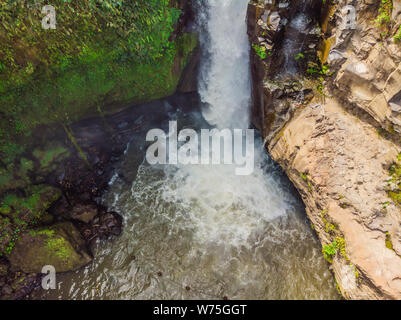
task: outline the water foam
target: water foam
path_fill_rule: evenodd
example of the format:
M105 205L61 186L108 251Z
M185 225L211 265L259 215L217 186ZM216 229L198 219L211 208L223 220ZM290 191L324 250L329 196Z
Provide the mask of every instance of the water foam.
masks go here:
M266 173L264 167L267 157L260 140L259 145L255 150L254 172L248 176L236 176L233 165L180 165L159 167L159 173L151 172L156 169L143 164L138 172L132 195L140 202L152 193L152 202L157 204L152 207L178 228L188 228L192 230L194 239L200 244L212 243L237 247L243 245L250 246L249 239L253 235L263 231L267 222L286 214L289 207L288 197L283 191L279 181ZM208 104L208 108L202 112L206 120L212 125L222 128L235 128L244 129L249 127L249 107L251 93L249 67L249 47L246 31L246 16L247 0L200 0L199 22L201 26L201 44L207 52L202 61L199 90L202 100ZM172 210L164 210L168 206ZM160 178L148 179L155 176Z

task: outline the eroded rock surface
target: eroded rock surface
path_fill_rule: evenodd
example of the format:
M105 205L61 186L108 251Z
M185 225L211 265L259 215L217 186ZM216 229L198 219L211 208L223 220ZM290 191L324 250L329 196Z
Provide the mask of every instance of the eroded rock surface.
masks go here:
M296 21L300 11L289 11L289 7L299 7L299 1L291 0L288 7L279 7L276 2L251 1L248 10L248 33L253 46L251 64L253 79L253 122L262 132L271 155L283 168L300 193L305 203L308 216L322 243L322 253L331 265L338 287L344 297L348 299L401 299L401 211L397 195L389 197L392 189L398 190L398 180L390 179L390 169L399 159L400 148L401 110L401 47L394 37L401 24L401 0L394 0L389 22L379 26L375 20L379 13L380 1L326 1L321 7L319 12L311 7L308 12L310 22L306 21L302 29L306 40L298 49L300 53L292 52L295 71L282 78L277 67L279 60L273 58L285 49L280 38L287 38L292 21ZM350 20L353 9L355 13L355 20Z
M394 41L392 36L384 38L382 32L388 32L391 36L399 29L401 21L401 0L394 0L392 14L394 24L384 31L384 27L377 27L374 21L377 15L377 9L379 2L369 1L359 1L355 3L348 0L343 0L337 5L341 8L351 5L355 5L356 15L356 24L355 29L348 29L343 27L343 23L346 19L346 10L336 10L333 34L330 41L332 45L328 57L329 64L332 70L338 70L334 82L335 92L339 95L353 107L357 107L368 113L382 128L390 133L401 133L401 49L399 44Z
M378 136L376 131L371 126L348 114L333 99L324 104L311 105L302 110L286 127L278 138L270 143L269 148L272 157L281 164L299 191L306 205L308 215L323 244L327 245L344 240L344 249L333 257L333 267L339 287L344 296L355 299L378 298L401 298L401 216L399 208L390 202L384 187L388 168L396 157L399 150L394 144ZM394 249L386 248L386 234L391 236Z

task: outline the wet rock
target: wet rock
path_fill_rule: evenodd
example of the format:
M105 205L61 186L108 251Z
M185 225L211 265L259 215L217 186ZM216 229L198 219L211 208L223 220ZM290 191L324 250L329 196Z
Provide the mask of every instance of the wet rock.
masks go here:
M181 78L177 88L177 92L188 93L197 91L198 87L198 74L200 62L201 53L200 46L194 50L191 58L189 63L184 70Z
M33 151L33 155L36 159L38 163L38 174L47 174L56 169L58 164L64 159L68 157L70 153L68 149L62 145L54 142L50 142L46 147L38 147Z
M0 259L0 278L3 277L5 277L7 275L9 267L8 262L4 259Z
M6 297L11 298L12 292L13 294L13 289L8 285L4 285L1 291L1 294Z
M99 214L88 224L82 224L78 226L81 233L87 242L91 243L94 239L106 239L112 236L117 236L121 234L122 228L122 217L115 212L109 212L105 211L105 208L100 208Z
M93 219L98 213L98 209L96 205L92 204L85 205L83 204L78 204L73 207L73 208L71 212L71 218L81 221L85 223L90 223Z

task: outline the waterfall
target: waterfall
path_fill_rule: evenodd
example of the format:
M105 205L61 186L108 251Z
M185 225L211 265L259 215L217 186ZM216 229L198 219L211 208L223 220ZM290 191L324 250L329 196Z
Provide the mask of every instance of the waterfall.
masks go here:
M66 274L61 290L52 290L46 294L79 299L220 299L225 296L231 299L318 299L332 297L335 290L327 266L320 253L321 248L306 224L302 205L294 195L289 183L269 158L265 150L260 136L256 132L254 170L249 176L235 175L235 165L151 165L144 160L144 150L137 139L133 139L126 151L124 160L119 169L124 179L118 174L111 179L105 201L109 208L124 215L124 233L112 242L98 242L94 262L83 271ZM246 31L246 14L248 0L196 0L203 58L201 64L199 94L204 105L203 116L211 126L206 123L198 110L185 112L181 105L162 117L176 120L181 127L192 128L198 132L207 127L242 129L249 128L250 95L249 47ZM154 120L154 111L164 108L156 102L154 108L144 112L144 123ZM192 107L192 100L184 102ZM169 125L163 122L160 127Z
M249 44L247 35L246 16L248 0L199 0L198 13L198 23L200 27L200 39L203 50L202 69L201 68L199 91L202 100L206 105L203 111L204 118L212 125L222 128L247 128L249 124L249 109L251 92L249 62Z

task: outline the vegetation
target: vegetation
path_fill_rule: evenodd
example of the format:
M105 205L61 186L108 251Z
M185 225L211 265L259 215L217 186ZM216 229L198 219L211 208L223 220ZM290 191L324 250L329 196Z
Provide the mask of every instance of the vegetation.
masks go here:
M186 57L196 44L196 38L192 35L184 35L175 41L171 41L174 26L180 14L180 10L172 6L170 0L85 0L79 1L53 0L52 4L56 10L57 25L55 30L42 30L41 20L44 16L41 12L42 6L49 3L43 0L24 0L18 1L0 0L0 62L0 154L5 163L11 162L25 150L19 139L30 135L32 130L41 124L60 123L67 124L97 111L100 105L105 106L114 103L138 102L169 95L174 91L177 84L179 71L184 67L185 61L176 60L178 56Z
M379 13L375 20L376 24L376 26L381 27L387 27L388 25L391 21L391 15L393 7L392 0L381 0L381 3L379 9Z
M393 38L396 43L400 43L401 37L401 25L400 25L397 32L396 33L393 37Z
M304 59L305 57L306 56L302 53L299 53L295 55L294 58L295 60Z
M400 153L397 158L396 162L392 164L389 171L390 177L386 182L386 190L389 197L397 206L401 205L401 153Z
M386 233L386 237L385 244L388 249L393 250L393 247L391 239L391 235L387 232Z
M324 245L322 250L324 257L328 262L332 263L333 260L332 259L335 255L337 253L338 247L338 243L335 241L332 242L332 243Z
M300 174L299 172L300 176L307 184L309 191L312 191L312 185L310 181L310 179L307 174L300 172Z
M381 34L382 38L387 38L391 34L393 34L393 39L395 43L398 43L401 38L401 26L398 26L398 29L394 30L393 28L396 24L392 19L393 4L392 0L381 0L376 19L374 21L376 26L381 30Z
M266 47L255 44L252 44L252 48L254 49L256 53L262 60L266 59L267 55Z

